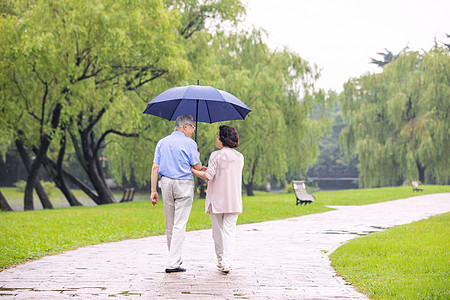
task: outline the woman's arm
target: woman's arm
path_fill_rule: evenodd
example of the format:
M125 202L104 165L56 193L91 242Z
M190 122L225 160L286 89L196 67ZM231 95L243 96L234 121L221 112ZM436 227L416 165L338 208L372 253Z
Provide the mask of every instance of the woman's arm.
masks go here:
M191 170L193 174L202 179L207 180L209 179L205 176L205 171L201 171L197 170L193 167L191 167Z
M207 169L207 167L201 165L203 164L199 163L193 166L190 167L192 168L199 171L206 171Z

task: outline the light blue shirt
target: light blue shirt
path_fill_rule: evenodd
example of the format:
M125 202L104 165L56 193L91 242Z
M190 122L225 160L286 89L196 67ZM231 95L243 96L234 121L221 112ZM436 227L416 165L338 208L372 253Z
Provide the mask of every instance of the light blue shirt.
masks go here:
M193 180L193 174L192 176L191 166L198 164L200 161L196 142L190 138L186 137L185 133L178 131L174 131L172 134L160 140L156 146L154 160L153 162L159 165L159 176L162 177L164 176L172 179L185 180Z

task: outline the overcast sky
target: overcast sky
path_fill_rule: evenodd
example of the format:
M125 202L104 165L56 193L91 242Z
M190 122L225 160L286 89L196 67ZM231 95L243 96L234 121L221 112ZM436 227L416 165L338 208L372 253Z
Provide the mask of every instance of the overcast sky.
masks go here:
M367 72L378 72L379 68L370 63L370 57L381 59L377 52L384 52L384 47L396 54L408 45L410 49L419 51L423 49L427 51L434 45L435 38L439 41L449 43L450 39L446 38L445 33L450 34L450 0L243 0L247 5L247 23L263 28L268 32L269 37L267 42L272 49L281 49L284 45L308 61L317 65L322 69L321 79L318 83L319 87L341 91L343 83L351 77L358 77Z

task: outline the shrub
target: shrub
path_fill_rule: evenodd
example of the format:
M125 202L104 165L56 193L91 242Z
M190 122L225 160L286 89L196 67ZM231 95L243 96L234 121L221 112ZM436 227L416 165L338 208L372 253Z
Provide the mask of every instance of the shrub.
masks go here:
M291 183L287 183L284 189L280 191L282 192L279 193L294 193L294 188L293 190L292 181Z
M45 181L40 181L41 185L43 188L48 197L52 197L56 187L55 188L55 184L53 182Z
M19 182L14 183L15 187L16 185L17 191L22 193L25 192L26 182L27 181L21 180L17 181Z

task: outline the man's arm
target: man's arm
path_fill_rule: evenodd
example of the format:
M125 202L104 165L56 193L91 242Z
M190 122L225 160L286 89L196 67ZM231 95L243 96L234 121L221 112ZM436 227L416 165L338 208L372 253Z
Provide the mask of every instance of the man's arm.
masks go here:
M151 200L154 207L158 202L157 183L158 178L159 164L154 163L152 167L151 176Z

